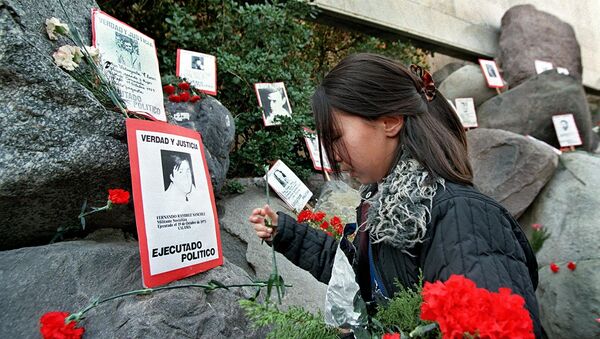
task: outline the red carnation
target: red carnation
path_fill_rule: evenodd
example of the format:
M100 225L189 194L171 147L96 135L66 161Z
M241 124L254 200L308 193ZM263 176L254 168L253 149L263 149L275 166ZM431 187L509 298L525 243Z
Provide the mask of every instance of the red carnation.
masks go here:
M189 101L190 97L190 96L189 92L183 92L179 94L181 102L185 102Z
M572 271L574 271L576 268L576 264L574 262L570 261L567 265L567 268Z
M186 82L182 82L178 84L178 87L182 90L189 90L190 88L190 84Z
M340 225L342 223L340 218L337 216L335 216L331 218L330 223L333 225Z
M314 213L313 217L315 222L320 222L325 218L326 214L324 212L320 211L315 213Z
M175 88L174 86L169 84L169 85L162 86L164 91L167 95L171 95L175 93Z
M190 102L194 103L200 100L201 99L200 96L196 95L194 95L190 98Z
M47 312L40 319L40 329L43 339L77 339L81 338L84 332L84 328L78 328L74 327L78 324L74 321L70 321L67 325L64 320L70 315L66 312Z
M310 221L312 218L313 217L313 213L309 210L304 210L300 212L297 218L297 221L300 222Z
M496 294L483 288L478 288L474 282L460 275L453 275L445 282L438 281L434 283L425 282L422 293L423 301L421 308L421 319L438 322L443 338L463 338L465 334L477 335L482 338L534 338L533 323L528 311L524 306L525 302L524 298L515 294L508 288L500 288Z
M323 221L325 222L322 222L320 226L323 230L327 230L329 227L329 225L327 221Z
M173 94L168 97L168 100L172 102L180 102L181 100L180 96L178 95Z
M398 333L387 333L382 336L382 339L401 339L401 335Z
M538 223L535 223L530 226L536 231L539 231L542 227L542 225Z
M109 189L108 191L109 195L108 200L113 204L129 204L130 194L128 191L121 189Z
M333 232L327 231L325 233L330 236L332 237L335 236L331 233Z
M560 269L558 265L553 262L550 264L550 268L553 273L557 273L559 270Z

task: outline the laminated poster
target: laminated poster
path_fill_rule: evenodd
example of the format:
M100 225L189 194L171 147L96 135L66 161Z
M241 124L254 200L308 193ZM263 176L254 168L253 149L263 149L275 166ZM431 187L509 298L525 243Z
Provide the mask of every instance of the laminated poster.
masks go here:
M216 57L211 55L182 49L178 49L177 52L176 75L188 81L193 87L207 94L213 95L217 95L217 70Z
M301 211L312 197L312 193L296 175L279 159L270 169L267 174L268 178L267 182L282 199L282 200L296 212Z
M201 136L196 131L161 122L154 122L135 119L128 119L126 123L130 159L133 195L144 286L155 287L211 269L223 263L219 226L212 186L202 146Z
M128 110L145 115L155 120L166 121L166 116L163 101L163 95L157 55L154 40L122 22L97 9L92 9L92 44L100 50L101 67L107 78L115 87L124 101Z

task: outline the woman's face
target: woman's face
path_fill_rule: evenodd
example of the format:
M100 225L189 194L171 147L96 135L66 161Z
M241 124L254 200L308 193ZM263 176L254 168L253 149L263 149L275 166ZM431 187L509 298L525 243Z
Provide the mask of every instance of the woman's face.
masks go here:
M192 188L192 175L190 166L188 160L183 160L178 168L176 166L173 171L173 173L169 176L173 184L177 189L186 194L190 192Z
M361 117L339 112L332 113L339 129L336 133L340 136L333 143L334 157L343 172L347 172L362 184L369 184L378 182L387 174L394 160L399 141L398 134L403 121L401 117L383 117L376 120L367 120ZM401 126L391 126L399 121Z

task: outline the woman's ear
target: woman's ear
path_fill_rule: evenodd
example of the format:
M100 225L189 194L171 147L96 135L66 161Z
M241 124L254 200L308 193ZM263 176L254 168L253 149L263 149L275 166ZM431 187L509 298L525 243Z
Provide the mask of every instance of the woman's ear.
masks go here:
M398 135L402 128L404 123L404 118L401 114L396 116L386 116L381 118L381 121L383 124L384 131L387 137L395 137Z

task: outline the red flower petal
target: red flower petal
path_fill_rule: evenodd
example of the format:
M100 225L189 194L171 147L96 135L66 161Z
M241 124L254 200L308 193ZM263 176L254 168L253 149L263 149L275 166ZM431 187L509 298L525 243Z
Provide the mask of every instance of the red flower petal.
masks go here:
M304 210L300 212L297 218L298 223L299 222L303 222L311 220L313 216L313 213L309 210Z
M178 84L178 87L182 90L189 90L190 88L190 84L186 82L182 82Z
M329 226L328 222L324 221L326 222L322 222L320 226L322 229L326 230L330 227Z
M550 264L550 268L553 273L557 273L559 270L560 269L558 265L553 262Z
M109 189L108 191L109 195L108 200L110 200L112 204L129 204L130 194L128 191L121 189Z
M190 97L190 96L189 92L183 92L179 94L180 99L182 102L186 102L189 101Z
M325 218L326 214L320 210L313 215L314 221L320 222Z
M164 92L168 95L174 94L175 92L175 86L169 84L164 86L163 87Z
M80 339L84 333L84 328L76 328L77 322L71 321L67 324L65 324L65 320L70 314L66 312L47 312L40 319L40 331L44 339L57 339L61 338L70 339Z
M387 333L382 336L382 339L401 339L401 335L398 333Z
M570 261L567 265L567 268L572 271L574 271L576 268L576 264L574 262Z
M530 226L536 231L538 231L543 227L542 224L536 223L535 223Z
M173 94L168 97L168 100L172 102L180 102L181 100L179 95L177 95Z
M190 98L190 102L194 103L200 100L201 99L200 96L196 95L194 95Z

